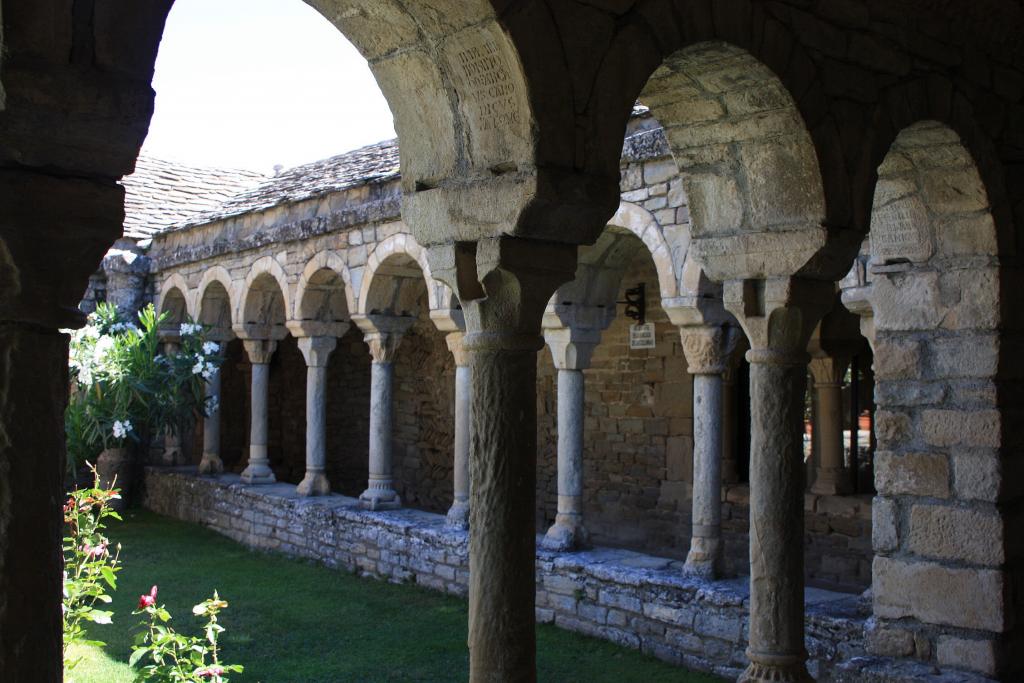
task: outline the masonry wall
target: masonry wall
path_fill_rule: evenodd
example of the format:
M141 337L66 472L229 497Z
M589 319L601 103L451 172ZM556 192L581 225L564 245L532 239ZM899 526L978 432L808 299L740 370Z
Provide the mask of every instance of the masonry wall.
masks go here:
M201 524L253 548L312 559L329 566L393 582L411 582L435 590L465 597L468 583L468 534L444 528L444 516L413 510L371 512L360 509L353 499L340 496L300 499L285 485L250 487L240 485L237 476L197 477L193 474L149 468L146 473L146 506L158 513ZM604 549L588 553L557 554L539 550L537 557L537 620L636 649L687 668L735 678L746 665L748 591L745 579L711 583L682 577L681 562L647 556L628 551ZM811 671L819 681L835 680L833 671L863 654L863 627L870 607L859 597L811 593L808 603L806 622Z

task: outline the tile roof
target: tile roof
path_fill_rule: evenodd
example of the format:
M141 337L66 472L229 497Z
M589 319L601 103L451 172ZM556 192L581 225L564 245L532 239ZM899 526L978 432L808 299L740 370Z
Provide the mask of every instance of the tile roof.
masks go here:
M123 178L121 182L125 189L125 216L123 236L138 240L147 239L158 233L163 232L204 212L214 210L229 198L266 179L265 175L249 171L195 166L142 155L138 158L134 173Z
M183 220L176 226L181 228L208 223L247 213L265 210L286 202L297 202L348 188L371 183L389 181L399 177L400 171L398 144L396 138L360 148L322 160L285 170L272 177L266 178L259 184L244 190L218 204Z

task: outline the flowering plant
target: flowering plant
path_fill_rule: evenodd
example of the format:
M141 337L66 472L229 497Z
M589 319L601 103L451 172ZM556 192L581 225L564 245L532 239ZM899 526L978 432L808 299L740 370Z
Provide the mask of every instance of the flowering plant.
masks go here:
M68 445L69 467L73 472L79 462L93 458L104 449L123 446L129 439L136 440L179 429L186 419L198 413L208 414L213 407L207 404L204 385L218 370L220 364L219 345L205 340L203 326L190 322L182 323L176 334L179 350L173 354L161 354L160 349L166 315L157 316L151 304L138 313L138 324L122 319L114 305L100 304L82 329L73 333L70 346L71 396L65 422Z
M156 601L158 588L154 585L149 593L140 596L137 610L132 613L147 615L136 637L129 663L133 668L144 659L149 662L140 668L136 681L157 681L161 683L199 682L227 683L226 673L240 673L244 670L241 665L221 663L219 657L218 637L225 630L218 622L217 613L228 607L228 603L220 598L215 590L212 597L194 606L192 611L195 616L207 618L200 637L182 635L166 624L172 619L170 613L162 606L157 606Z
M99 641L87 639L84 624L90 622L97 624L111 624L111 612L97 608L97 604L109 604L111 599L106 590L116 590L116 574L120 569L120 544L111 550L109 539L104 535L105 519L121 519L117 512L110 507L110 502L120 497L117 490L106 490L100 487L98 475L93 467L94 482L91 488L77 489L71 493L64 507L65 534L62 545L65 569L63 584L63 654L65 671L72 669L79 662L68 658L69 647L74 644L104 645Z

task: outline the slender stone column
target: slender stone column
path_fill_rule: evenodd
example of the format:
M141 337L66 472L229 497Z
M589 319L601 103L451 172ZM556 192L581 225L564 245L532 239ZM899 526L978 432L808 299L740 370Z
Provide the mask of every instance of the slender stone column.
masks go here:
M832 357L812 358L810 365L817 401L816 421L813 426L818 448L817 476L811 489L813 493L824 495L840 495L847 491L847 477L843 459L842 398L841 391L846 362Z
M723 420L722 381L730 346L734 346L738 331L724 326L702 326L681 329L681 338L689 372L693 377L694 450L692 512L692 538L684 569L686 573L712 579L721 575L723 564L723 545L721 536L722 424Z
M393 361L403 335L414 322L415 318L398 316L371 315L367 316L353 316L353 319L364 332L364 338L372 354L369 441L369 476L368 487L360 496L361 506L371 510L393 509L401 507L401 499L394 489L392 467L392 444L393 404L392 394L393 374Z
M307 363L306 400L306 471L303 479L298 485L296 491L299 496L310 496L327 495L330 491L330 486L325 473L326 457L326 377L328 360L337 343L336 336L312 336L298 338L298 346Z
M220 454L220 406L221 384L221 370L219 367L205 385L207 405L212 403L215 407L204 418L203 441L203 451L199 469L200 474L213 474L223 472L223 464Z
M164 447L161 456L161 462L166 465L176 465L182 461L183 457L181 445L181 437L179 431L167 431L164 436ZM180 349L180 344L176 332L173 340L168 340L164 342L164 352L166 356L176 356ZM176 430L182 429L182 425L176 425Z
M736 408L736 369L728 365L722 375L722 458L721 477L724 484L735 484L739 481L737 455L738 433L739 427Z
M470 509L470 478L469 471L470 449L470 426L471 384L468 354L463 347L464 332L451 332L446 337L446 342L455 359L456 366L455 385L455 433L453 475L453 502L447 514L446 522L449 527L463 530L468 529Z
M557 454L557 477L558 495L556 520L547 532L541 545L549 550L568 551L586 547L589 543L589 537L583 522L583 457L585 409L585 382L583 370L590 366L592 354L600 338L600 332L570 328L545 329L545 339L551 351L557 373L557 427L558 431Z
M553 243L540 243L520 238L504 237L428 248L428 256L434 276L452 286L463 305L467 327L464 348L468 351L472 376L471 497L469 556L469 618L470 682L479 683L498 681L535 682L535 649L536 354L544 345L539 331L544 308L556 287L574 276L575 247Z
M781 277L752 285L747 281L731 281L726 284L725 304L743 325L752 346L746 357L751 364L750 558L750 605L748 655L750 663L739 681L809 681L804 644L803 454L802 447L803 394L807 369L807 344L816 321L832 306L833 284Z
M269 466L267 439L267 406L269 383L269 364L277 345L276 340L245 339L243 343L251 364L251 413L249 455L247 466L240 476L245 484L270 484L277 480Z

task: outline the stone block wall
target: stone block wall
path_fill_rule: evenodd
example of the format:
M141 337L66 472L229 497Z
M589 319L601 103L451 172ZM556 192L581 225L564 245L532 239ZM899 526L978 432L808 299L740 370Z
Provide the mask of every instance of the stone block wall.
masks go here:
M300 499L289 485L243 486L237 476L197 477L191 469L168 470L149 468L146 472L146 506L157 513L201 524L252 548L315 560L328 566L394 582L406 582L464 597L468 587L468 535L445 528L442 515L408 509L375 513L360 509L353 498L340 496ZM682 577L680 561L644 555L632 551L597 548L589 552L565 554L537 551L537 620L636 649L687 668L735 678L746 665L748 591L745 579L710 582ZM808 590L807 640L811 669L820 681L832 680L833 670L863 654L863 632L869 606L858 597Z

